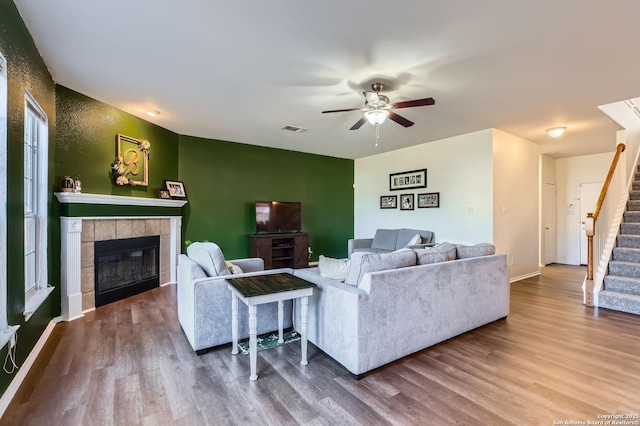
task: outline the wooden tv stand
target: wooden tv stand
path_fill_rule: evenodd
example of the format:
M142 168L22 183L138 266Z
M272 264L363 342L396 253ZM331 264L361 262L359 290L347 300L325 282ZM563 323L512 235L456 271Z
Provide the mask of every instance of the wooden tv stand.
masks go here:
M264 234L249 234L249 256L263 258L265 269L288 268L301 268L308 267L308 259L309 237L308 233L300 232L296 233Z

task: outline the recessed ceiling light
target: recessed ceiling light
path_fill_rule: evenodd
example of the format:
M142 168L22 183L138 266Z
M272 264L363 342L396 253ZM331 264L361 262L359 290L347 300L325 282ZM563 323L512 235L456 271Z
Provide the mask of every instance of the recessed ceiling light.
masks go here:
M550 128L545 131L549 134L549 136L556 138L560 136L565 132L566 128L567 127L553 127L555 128Z
M149 117L154 117L160 114L161 113L157 110L147 110L145 109L144 111L146 115L151 116Z

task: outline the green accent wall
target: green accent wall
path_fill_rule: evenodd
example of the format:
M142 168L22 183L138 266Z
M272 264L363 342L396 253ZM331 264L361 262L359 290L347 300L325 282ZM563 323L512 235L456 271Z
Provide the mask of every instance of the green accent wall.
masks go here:
M55 107L55 86L51 76L13 2L9 0L0 0L0 50L7 60L8 82L7 181L8 188L0 188L7 191L7 314L9 324L20 325L16 355L17 365L22 365L50 321L60 310L59 287L44 302L28 322L24 322L24 291L23 178L24 174L23 165L25 88L30 92L48 116L49 138L49 185L53 184L53 156L56 126ZM15 375L9 375L0 370L0 393L4 393ZM60 270L59 256L56 268L49 257L49 271L50 277ZM0 349L0 359L5 359L7 346Z
M301 201L303 213L303 232L310 232L310 244L314 253L311 260L317 260L319 254L331 257L347 257L347 240L353 236L354 201L353 197L354 161L350 160L250 145L185 136L179 136L179 175L185 186L189 202L184 208L183 235L185 240L196 241L208 240L219 244L227 259L247 257L248 253L248 234L255 232L255 217L254 204L255 200Z
M64 175L79 176L82 182L82 191L87 193L121 195L156 198L158 189L164 186L164 179L175 180L178 175L178 135L161 127L60 85L56 85L56 109L57 129L55 149L55 184L57 189ZM148 187L138 186L119 186L114 184L110 168L116 157L116 138L118 133L138 139L145 139L150 142L149 167L149 183Z

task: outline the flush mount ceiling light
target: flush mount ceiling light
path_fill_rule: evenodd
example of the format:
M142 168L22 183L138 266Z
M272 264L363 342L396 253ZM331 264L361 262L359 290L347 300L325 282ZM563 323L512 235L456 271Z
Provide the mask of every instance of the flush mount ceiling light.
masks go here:
M146 115L151 116L149 117L154 117L160 114L161 113L157 110L149 110L145 109L144 111Z
M374 125L379 125L383 123L390 114L388 110L375 109L364 112L364 116L368 122Z
M566 128L567 127L553 127L555 128L550 128L545 131L549 134L549 136L556 138L560 136L565 132Z

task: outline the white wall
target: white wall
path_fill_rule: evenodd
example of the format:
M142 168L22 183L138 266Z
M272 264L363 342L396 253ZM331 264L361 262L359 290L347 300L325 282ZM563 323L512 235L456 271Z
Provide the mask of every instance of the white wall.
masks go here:
M355 206L354 233L356 238L372 238L377 228L399 228L403 227L434 230L437 242L447 241L470 244L482 242L493 242L493 200L492 129L480 131L355 160L355 183L354 198ZM440 208L424 208L407 211L396 209L379 209L380 197L384 195L416 194L426 192L440 192ZM389 174L427 168L427 188L397 191L389 191Z
M497 252L507 254L507 262L511 267L511 279L539 274L539 189L540 149L539 145L499 130L493 128L493 214L494 242Z
M580 264L580 237L581 229L580 204L580 191L579 184L584 183L603 182L610 166L614 152L566 158L556 160L557 201L558 211L557 217L558 251L557 261L560 263L576 265Z
M543 266L545 257L545 225L543 222L544 218L545 206L543 194L545 184L551 184L555 185L557 191L556 168L556 160L553 158L543 154L540 159L540 198L539 196L540 204L540 226L539 230L540 234L539 241L540 239L540 251L539 255L540 263ZM556 241L549 243L557 245L557 233L556 236ZM556 209L556 225L557 223L557 207ZM557 258L552 261L557 262Z

